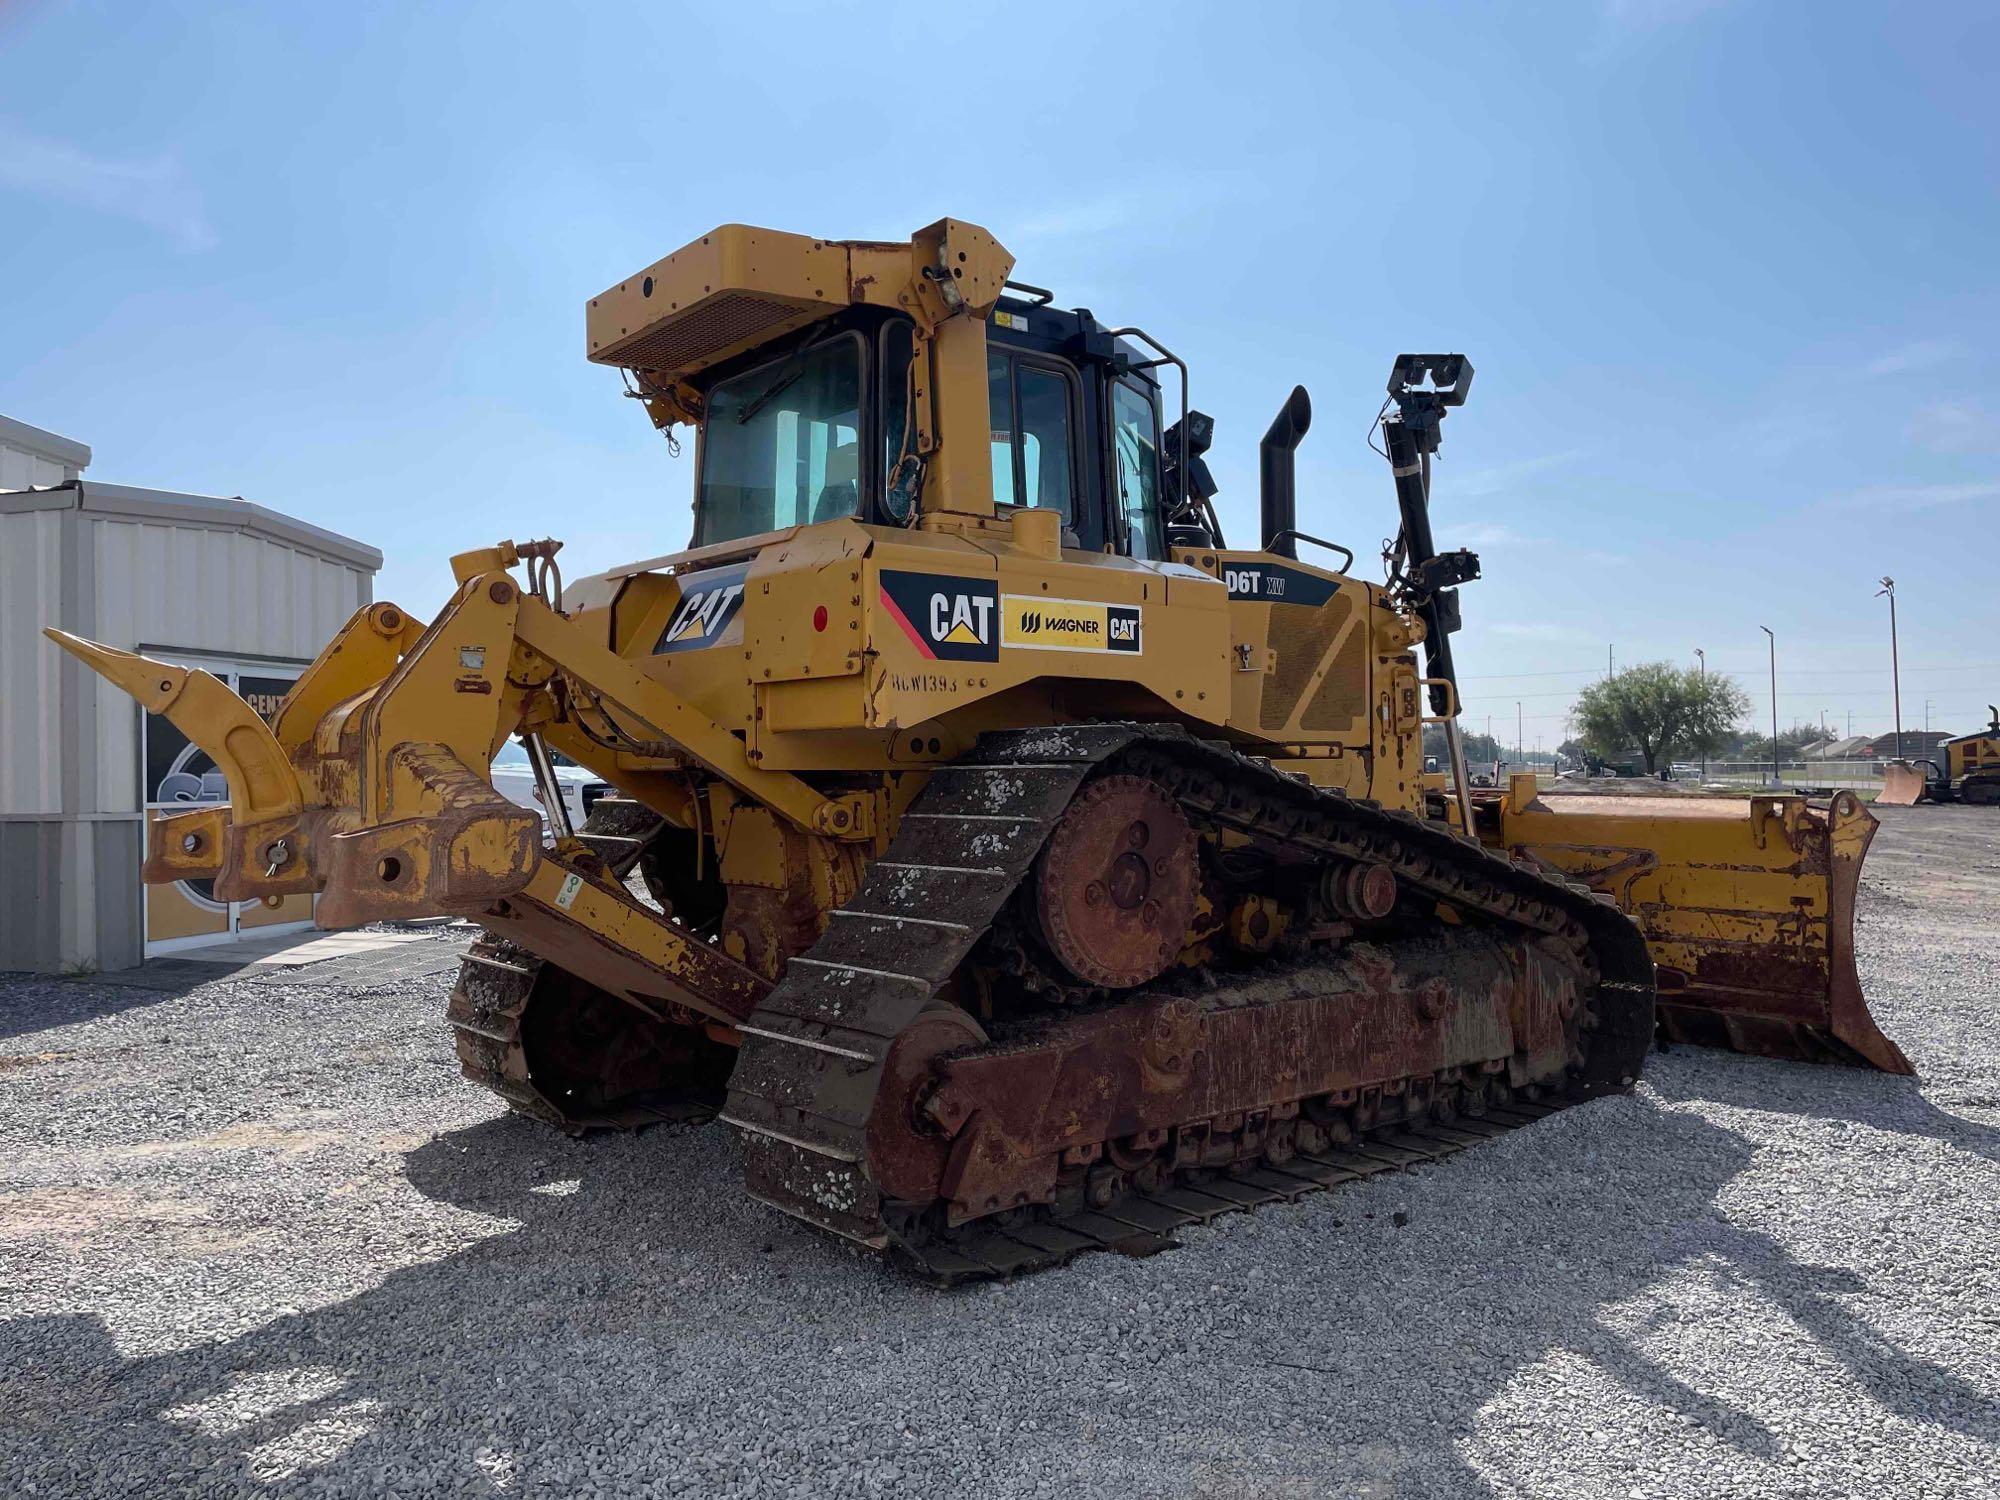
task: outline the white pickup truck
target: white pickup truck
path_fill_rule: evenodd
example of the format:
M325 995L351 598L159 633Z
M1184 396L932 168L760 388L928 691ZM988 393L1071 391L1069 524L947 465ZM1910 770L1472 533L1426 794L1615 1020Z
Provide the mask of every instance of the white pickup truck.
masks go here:
M520 806L541 812L546 823L547 815L527 752L519 741L510 739L493 760L490 773L493 786L503 795ZM591 805L613 789L594 774L557 753L551 752L555 774L573 828L582 828Z

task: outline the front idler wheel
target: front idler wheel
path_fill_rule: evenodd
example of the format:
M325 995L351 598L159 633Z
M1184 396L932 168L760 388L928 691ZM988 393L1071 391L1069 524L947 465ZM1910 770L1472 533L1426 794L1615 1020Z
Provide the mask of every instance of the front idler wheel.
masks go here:
M936 1198L954 1135L968 1122L943 1112L932 1100L939 1080L937 1064L946 1054L986 1045L988 1035L972 1016L950 1003L934 1000L899 1034L886 1059L867 1130L869 1174L886 1199L923 1202Z

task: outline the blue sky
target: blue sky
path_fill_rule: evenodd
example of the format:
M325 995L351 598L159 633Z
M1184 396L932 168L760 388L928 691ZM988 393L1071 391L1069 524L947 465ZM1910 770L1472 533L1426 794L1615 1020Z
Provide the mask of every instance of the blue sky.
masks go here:
M427 612L443 598L450 552L507 536L561 535L571 575L684 544L689 478L608 372L582 360L584 299L717 223L736 219L832 237L898 237L946 213L985 224L1018 255L1018 274L1111 321L1142 324L1190 360L1196 404L1219 419L1213 460L1233 541L1253 532L1256 439L1295 380L1311 388L1317 422L1301 453L1302 522L1372 558L1394 522L1389 480L1362 440L1398 350L1462 349L1479 369L1470 405L1450 419L1435 492L1439 541L1481 551L1488 577L1467 589L1459 652L1472 726L1554 742L1571 695L1603 662L1669 658L1737 673L1767 719L1763 623L1779 632L1780 717L1890 727L1884 572L1901 591L1905 724L1968 728L2000 693L2000 397L2000 220L1993 6L1602 0L1540 5L754 6L203 7L0 1L0 411L91 443L95 478L244 496L373 542L388 554L378 593Z

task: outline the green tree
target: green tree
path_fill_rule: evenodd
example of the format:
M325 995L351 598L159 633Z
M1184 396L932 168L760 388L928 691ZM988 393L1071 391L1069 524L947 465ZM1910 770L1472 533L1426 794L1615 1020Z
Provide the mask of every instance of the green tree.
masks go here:
M1615 761L1636 750L1650 774L1679 753L1698 753L1720 746L1736 721L1748 711L1749 698L1731 678L1656 662L1636 665L1584 688L1576 703L1575 718L1583 743L1601 757Z
M1818 724L1801 722L1781 731L1777 738L1777 758L1781 760L1797 759L1804 746L1822 741L1823 736ZM1743 753L1747 758L1758 760L1770 760L1773 754L1773 743L1769 733L1752 735L1744 744Z
M1464 733L1463 738L1464 752L1469 763L1483 763L1504 760L1506 756L1497 737L1481 733Z
M1476 765L1506 758L1496 737L1467 731L1461 728L1461 743L1468 765ZM1423 729L1423 754L1443 767L1448 763L1448 750L1442 725L1426 725Z

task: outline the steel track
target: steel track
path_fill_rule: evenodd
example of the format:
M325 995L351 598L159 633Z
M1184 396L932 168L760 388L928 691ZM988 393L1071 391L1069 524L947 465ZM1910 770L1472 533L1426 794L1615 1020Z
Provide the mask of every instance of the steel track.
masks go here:
M574 1134L590 1128L634 1128L663 1121L699 1122L712 1118L716 1109L708 1100L649 1093L644 1102L612 1111L580 1110L559 1094L548 1092L532 1075L522 1030L545 960L507 939L488 932L475 941L464 959L446 1011L462 1073L504 1099L514 1110ZM649 836L661 825L657 814L625 798L601 798L577 835L597 852L615 878L624 879L638 861Z
M1637 929L1609 903L1583 888L1511 861L1442 826L1305 783L1259 761L1168 727L1108 724L988 734L970 756L935 773L857 895L812 950L796 958L748 1024L724 1116L743 1133L747 1181L753 1196L824 1229L879 1250L896 1245L925 1273L946 1280L1043 1268L1090 1248L1196 1221L1213 1199L1241 1208L1209 1178L1175 1189L1203 1196L1182 1205L1137 1198L1129 1210L1161 1227L1132 1224L1099 1210L985 1231L970 1225L926 1244L890 1226L905 1206L884 1204L868 1175L866 1131L888 1054L900 1033L932 1002L992 925L1084 779L1110 763L1164 779L1194 820L1295 851L1389 863L1403 882L1501 927L1539 936L1580 929L1595 977L1578 1038L1584 1055L1565 1082L1565 1103L1623 1089L1636 1077L1653 1029L1652 966ZM1306 1192L1360 1174L1348 1159L1313 1159L1310 1170L1267 1168L1278 1176L1236 1191L1278 1192L1278 1181L1300 1182ZM1472 1142L1431 1139L1427 1158Z
M1488 1108L1482 1116L1405 1124L1340 1148L1299 1153L1281 1164L1261 1164L1248 1170L1184 1174L1171 1185L1148 1193L1130 1193L1103 1207L989 1225L979 1221L941 1238L918 1242L895 1237L896 1248L916 1275L939 1285L1028 1274L1060 1266L1080 1255L1104 1250L1140 1257L1175 1247L1173 1232L1270 1203L1291 1201L1371 1176L1434 1162L1548 1116L1561 1106L1522 1101Z

